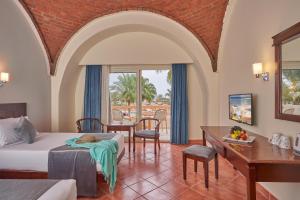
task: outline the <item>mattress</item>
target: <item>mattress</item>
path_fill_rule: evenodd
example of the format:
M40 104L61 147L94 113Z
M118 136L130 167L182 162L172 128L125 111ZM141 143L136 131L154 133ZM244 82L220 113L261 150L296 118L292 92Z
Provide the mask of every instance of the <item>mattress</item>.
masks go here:
M62 180L57 183L44 193L38 200L54 200L52 199L59 200L76 200L77 198L77 192L76 185L76 181L72 179L68 179L70 180Z
M80 137L84 133L40 133L37 137L35 142L32 144L21 143L17 143L5 146L0 148L0 169L21 170L28 170L44 172L48 172L48 154L50 150L54 148L65 144L65 141L71 138ZM124 148L124 138L122 134L118 134L111 139L118 141L117 142L119 146L118 155L118 158ZM101 166L97 163L97 171L101 173Z

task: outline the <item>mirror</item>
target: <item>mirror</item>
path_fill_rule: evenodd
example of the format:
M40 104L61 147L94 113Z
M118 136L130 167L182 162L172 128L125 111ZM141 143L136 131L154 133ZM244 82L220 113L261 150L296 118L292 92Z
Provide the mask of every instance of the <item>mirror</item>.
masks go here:
M300 122L300 23L297 24L282 32L273 37L275 49L275 57L277 65L275 76L275 95L275 116L277 119L281 119Z
M282 97L281 105L281 109L284 114L300 115L300 33L296 38L282 45L282 59L281 64L282 68L281 73L281 99Z

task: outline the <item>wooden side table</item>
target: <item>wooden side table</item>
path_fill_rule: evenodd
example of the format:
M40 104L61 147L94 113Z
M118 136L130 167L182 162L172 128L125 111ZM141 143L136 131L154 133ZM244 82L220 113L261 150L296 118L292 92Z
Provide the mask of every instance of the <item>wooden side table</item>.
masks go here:
M113 132L122 131L127 131L128 133L128 150L130 153L131 149L131 129L134 128L134 124L108 124L106 125L107 129L107 132L110 132L115 131Z

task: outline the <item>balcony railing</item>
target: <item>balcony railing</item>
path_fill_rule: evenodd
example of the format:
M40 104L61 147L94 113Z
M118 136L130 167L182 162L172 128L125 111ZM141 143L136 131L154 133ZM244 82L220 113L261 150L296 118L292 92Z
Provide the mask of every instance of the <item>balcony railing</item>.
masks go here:
M154 117L156 111L161 109L166 110L167 115L165 120L161 122L161 126L160 126L162 134L163 133L169 133L170 121L170 104L152 105L143 104L142 107L142 118L145 117ZM137 121L137 118L136 113L137 113L135 104L133 104L129 106L127 105L114 105L112 106L112 110L117 110L122 112L123 118L123 122L121 123L127 123L125 122L133 123ZM150 128L154 125L150 124L149 123L148 128ZM113 119L115 118L112 115Z

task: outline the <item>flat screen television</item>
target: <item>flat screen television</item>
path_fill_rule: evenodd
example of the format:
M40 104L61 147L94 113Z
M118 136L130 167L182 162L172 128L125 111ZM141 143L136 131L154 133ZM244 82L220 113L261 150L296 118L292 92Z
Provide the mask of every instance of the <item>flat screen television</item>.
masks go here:
M229 119L236 121L240 123L248 124L249 125L253 125L253 98L251 93L247 94L235 94L229 95Z

